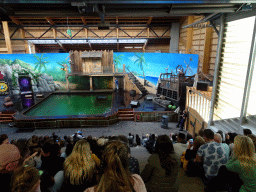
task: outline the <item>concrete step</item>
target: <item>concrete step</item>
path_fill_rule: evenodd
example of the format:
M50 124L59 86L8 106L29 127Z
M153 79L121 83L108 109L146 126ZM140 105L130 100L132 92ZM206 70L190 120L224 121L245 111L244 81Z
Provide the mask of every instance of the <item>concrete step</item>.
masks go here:
M255 116L251 116L247 118L248 125L249 123L251 126L256 128L256 117Z
M7 123L13 122L13 120L0 120L0 123L4 124Z

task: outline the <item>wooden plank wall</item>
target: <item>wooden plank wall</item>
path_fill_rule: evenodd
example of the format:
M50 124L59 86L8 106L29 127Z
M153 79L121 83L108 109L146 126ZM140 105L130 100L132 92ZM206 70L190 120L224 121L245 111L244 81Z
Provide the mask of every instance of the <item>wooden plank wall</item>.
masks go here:
M198 70L202 72L203 60L205 47L205 41L206 37L205 32L206 34L206 28L193 28L192 49L191 49L193 54L197 54L199 55L199 59ZM218 37L215 31L213 29L213 31L210 38L211 38L210 43L211 41L209 64L208 74L213 75L214 73L214 69L216 57L216 53L217 47ZM188 29L182 29L182 27L188 24L188 19L186 19L181 23L180 30L180 34L179 49L179 53L186 53L187 30ZM194 16L194 22L201 20L204 16Z

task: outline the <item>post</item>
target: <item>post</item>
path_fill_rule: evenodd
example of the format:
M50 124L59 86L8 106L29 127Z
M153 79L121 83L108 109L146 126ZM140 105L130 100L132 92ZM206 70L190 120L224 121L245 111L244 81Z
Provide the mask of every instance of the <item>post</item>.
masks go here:
M178 53L179 43L179 35L180 23L172 23L171 29L170 32L170 48L169 53Z
M93 91L93 85L92 80L92 76L90 76L90 91Z
M208 127L213 125L213 118L215 103L217 93L217 89L219 73L220 59L221 55L221 51L223 38L225 20L225 16L223 13L221 16L221 21L219 33L217 48L216 59L215 63L214 78L215 76L213 83L212 94L210 108L210 112L208 125L207 125Z
M3 28L5 39L6 46L7 48L8 54L12 54L12 47L11 43L9 30L8 23L7 21L2 21Z

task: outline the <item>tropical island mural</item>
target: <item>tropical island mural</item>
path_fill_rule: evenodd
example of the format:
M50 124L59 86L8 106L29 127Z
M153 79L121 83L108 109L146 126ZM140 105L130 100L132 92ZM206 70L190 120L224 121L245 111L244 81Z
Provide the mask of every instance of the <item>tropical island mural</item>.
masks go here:
M67 89L66 76L66 71L70 72L69 53L40 53L36 54L1 54L0 59L0 70L1 72L12 87L12 94L20 94L19 77L23 75L28 76L31 78L33 92L37 93L44 92L50 92ZM190 54L155 53L117 52L113 56L113 64L114 62L116 72L123 72L123 65L124 63L126 72L131 73L136 76L150 93L156 93L156 88L160 74L163 73L170 73L177 74L179 70L189 76L197 73L198 63L198 55ZM70 85L75 84L84 85L78 89L85 89L89 87L89 77L80 78L74 77L69 77ZM112 79L95 78L94 87L99 88L108 88L108 82Z
M180 70L187 76L191 76L197 73L199 56L195 54L184 54L162 53L150 53L122 52L118 52L114 54L113 60L117 72L121 72L123 69L123 64L125 64L125 68L127 72L130 72L134 74L150 93L156 93L156 87L161 73L172 73L176 75Z

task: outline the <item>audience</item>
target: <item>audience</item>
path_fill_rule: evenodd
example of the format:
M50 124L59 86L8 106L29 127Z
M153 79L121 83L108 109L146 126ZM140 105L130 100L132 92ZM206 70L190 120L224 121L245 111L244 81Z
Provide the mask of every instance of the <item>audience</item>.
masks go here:
M35 168L30 166L26 166L26 167L23 166L14 171L13 175L12 173L11 191L12 192L39 192L40 190L40 175L39 170Z
M214 140L214 132L210 129L205 129L204 132L204 140L207 143L199 147L195 161L196 162L200 163L201 161L203 164L203 169L202 169L199 164L199 169L197 170L202 170L201 178L204 183L205 184L209 184L208 183L212 178L217 176L220 166L224 165L227 163L228 157L227 157L223 148L220 143L216 143Z
M120 141L110 141L107 145L104 151L103 156L102 170L100 172L101 177L99 183L93 187L86 189L86 192L90 192L95 191L99 192L118 191L125 191L130 192L134 191L139 192L145 192L146 190L145 185L140 176L136 174L131 174L128 168L129 164L128 163L128 150L127 145Z
M95 161L92 159L91 154L90 147L89 143L85 140L79 140L75 145L72 152L67 158L64 163L64 181L61 192L62 191L66 191L68 192L72 191L77 192L81 192L85 190L87 188L91 187L96 184L96 174L95 176L96 165Z
M145 167L141 174L141 176L146 185L147 191L152 192L159 191L163 192L166 191L175 191L175 185L177 174L178 166L179 168L178 161L178 157L175 153L173 147L173 145L170 139L167 135L162 135L160 136L159 136L156 142L155 149L155 154L153 154L148 158L148 162Z
M182 161L182 165L188 176L199 176L206 186L205 191L255 191L256 181L256 136L252 134L250 129L244 129L244 134L249 136L241 136L234 133L225 134L220 130L215 134L209 129L199 131L199 135L203 132L204 138L200 137L196 133L192 135L184 132L178 132L180 134L162 135L157 138L155 134L140 139L138 133L135 137L129 133L130 139L123 135L94 138L89 135L85 140L78 132L72 137L64 136L64 141L53 133L52 137L47 136L41 137L34 135L29 139L20 139L10 141L16 145L9 143L8 137L5 133L0 136L0 179L3 183L0 191L56 192L77 191L139 191L177 191L176 181L177 173ZM143 144L151 154L145 167L142 172L140 178L140 168L138 159L131 157L130 146ZM225 143L222 141L225 137Z

